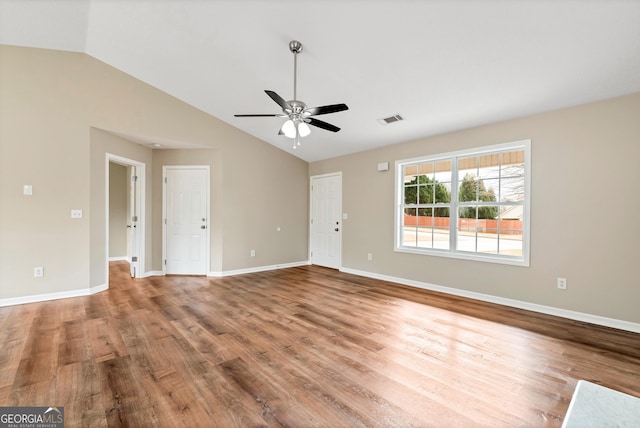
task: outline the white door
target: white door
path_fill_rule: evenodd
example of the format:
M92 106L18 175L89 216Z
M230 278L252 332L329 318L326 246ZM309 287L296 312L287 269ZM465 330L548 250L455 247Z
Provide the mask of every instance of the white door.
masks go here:
M135 279L139 268L138 234L139 208L139 190L140 182L138 178L136 166L133 165L128 168L130 172L130 179L129 194L130 198L129 203L129 222L128 226L129 230L129 249L130 271L131 277Z
M337 269L341 267L341 237L342 231L341 208L341 197L342 185L341 174L333 174L331 175L312 177L311 182L310 259L312 264L324 266Z
M208 270L208 249L209 223L208 219L209 171L208 167L165 167L165 265L165 273L170 274L181 274L204 275Z

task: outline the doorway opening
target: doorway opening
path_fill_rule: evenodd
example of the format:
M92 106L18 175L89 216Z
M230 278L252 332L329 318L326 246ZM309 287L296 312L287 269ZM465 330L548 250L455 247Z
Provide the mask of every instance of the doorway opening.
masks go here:
M132 278L143 278L145 270L144 262L145 222L145 164L134 160L107 153L106 158L106 223L107 285L109 273L108 262L114 259L123 259L128 261L130 265L130 273ZM120 177L111 177L112 173Z

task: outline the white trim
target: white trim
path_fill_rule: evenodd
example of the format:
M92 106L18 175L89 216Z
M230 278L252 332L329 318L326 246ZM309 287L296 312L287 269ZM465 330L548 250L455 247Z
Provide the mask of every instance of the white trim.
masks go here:
M516 308L574 320L637 333L640 333L640 323L636 323L585 313L558 308L485 294L443 286L412 280L369 272L346 268L341 268L341 272L352 274L414 287L472 299Z
M162 271L147 271L149 272L145 272L142 276L142 278L146 278L156 276L165 276L165 273Z
M423 255L456 259L492 263L526 267L530 264L525 264L519 259L501 258L500 256L480 253L453 252L448 250L430 249L407 247L402 247L398 248L394 248L394 252L403 253L416 254Z
M74 290L59 292L11 298L0 299L0 307L10 306L41 302L55 300L77 297L89 296L108 289L106 283L101 285L85 289Z
M226 271L210 272L206 276L213 277L221 277L238 275L268 271L309 265L309 261L299 261L301 262L296 262L280 264L264 266L242 269Z
M99 292L105 291L109 288L107 284L102 284L102 285L91 287L90 288L89 295L91 295L95 294Z
M334 172L322 174L310 176L310 179L317 178L325 178L333 176L338 176L336 175L342 176L342 171L338 171Z
M128 256L120 256L118 257L109 257L108 260L109 262L116 261L125 261L129 262L129 260Z
M107 152L105 156L105 250L107 256L105 262L105 284L109 284L109 192L109 163L112 162L128 166L134 166L137 168L138 180L140 191L136 193L140 201L139 220L138 222L139 230L136 234L137 243L138 257L136 277L141 279L145 268L146 216L145 204L146 194L146 164L142 162L120 156Z
M396 167L400 164L404 164L420 162L426 159L433 161L444 160L453 157L465 156L482 155L492 152L499 152L519 146L523 146L531 143L531 139L523 139L510 142L470 148L471 149L462 149L454 151L434 154L432 155L428 154L416 157L395 161Z

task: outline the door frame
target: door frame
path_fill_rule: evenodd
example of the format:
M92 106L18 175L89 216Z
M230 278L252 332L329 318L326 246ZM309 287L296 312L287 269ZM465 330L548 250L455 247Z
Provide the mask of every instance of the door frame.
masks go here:
M338 249L339 253L337 270L342 269L342 261L343 233L344 221L342 209L343 182L342 177L342 171L334 172L310 176L309 189L309 233L308 240L309 244L308 253L308 259L310 264L313 264L311 252L314 247L312 240L312 227L313 205L313 185L315 179L325 178L335 176L340 177L340 199L339 203L340 221L339 239L340 245Z
M138 178L136 185L137 188L136 197L139 208L137 229L137 233L135 233L136 247L138 251L137 269L135 278L145 278L145 238L146 222L145 209L146 179L146 164L142 162L137 161L107 152L105 156L105 181L106 211L105 216L106 222L105 226L106 256L106 284L109 285L109 194L109 164L110 162L129 167L135 167ZM131 222L130 217L127 222ZM131 257L132 253L127 255Z
M207 173L206 188L205 192L206 196L206 212L207 222L206 220L207 232L205 235L205 258L206 262L205 271L207 276L211 276L210 272L211 236L211 211L210 206L211 202L210 189L211 174L210 165L163 165L162 170L162 273L166 276L167 239L167 171L172 169L177 170L192 169L190 170L204 169Z

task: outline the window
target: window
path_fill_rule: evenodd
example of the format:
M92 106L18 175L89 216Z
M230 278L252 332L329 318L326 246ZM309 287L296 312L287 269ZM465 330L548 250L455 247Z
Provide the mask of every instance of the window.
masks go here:
M397 185L396 236L396 251L408 252L529 266L529 212L530 140L517 142L401 161L396 162Z

